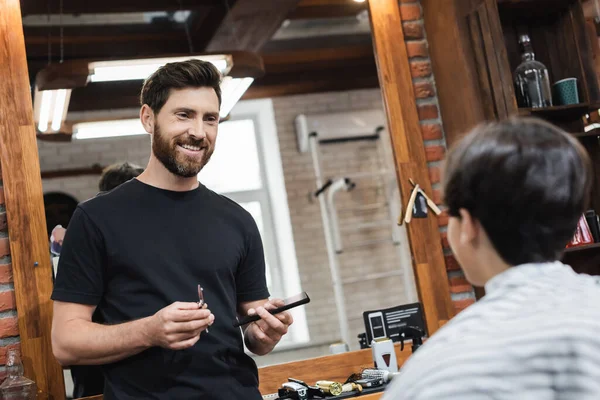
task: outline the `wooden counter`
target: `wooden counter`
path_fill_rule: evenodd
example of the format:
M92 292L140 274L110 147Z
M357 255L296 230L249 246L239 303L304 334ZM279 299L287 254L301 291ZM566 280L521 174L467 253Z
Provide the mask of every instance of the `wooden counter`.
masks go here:
M318 380L330 380L344 382L353 373L359 372L364 368L372 368L373 364L371 348L362 350L292 362L265 367L259 369L259 387L260 391L263 395L276 393L278 388L291 377L292 378L300 379L310 385L314 384ZM397 360L400 367L404 363L412 353L410 343L401 352L400 345L395 345ZM382 393L361 396L360 399L378 399Z

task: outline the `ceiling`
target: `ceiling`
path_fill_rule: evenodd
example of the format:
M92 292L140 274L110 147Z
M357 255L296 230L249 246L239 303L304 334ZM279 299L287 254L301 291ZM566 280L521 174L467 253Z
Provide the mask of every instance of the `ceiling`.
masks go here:
M21 0L26 49L31 82L39 70L51 63L76 59L105 59L236 50L254 51L262 55L265 65L265 76L256 80L243 98L253 98L374 87L378 86L377 74L365 4L349 0L108 0L90 2L79 0ZM72 92L69 112L137 107L141 81L124 81L115 83L89 84Z

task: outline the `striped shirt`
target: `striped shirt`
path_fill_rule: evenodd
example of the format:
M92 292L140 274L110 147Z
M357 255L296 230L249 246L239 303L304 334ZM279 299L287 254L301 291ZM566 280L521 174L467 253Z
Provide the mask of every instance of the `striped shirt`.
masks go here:
M384 395L383 400L445 400L449 399L468 400L494 399L555 400L571 399L584 400L600 400L600 278L576 274L569 266L556 262L544 264L528 264L514 267L494 277L485 285L486 295L478 302L460 313L428 340L405 364Z

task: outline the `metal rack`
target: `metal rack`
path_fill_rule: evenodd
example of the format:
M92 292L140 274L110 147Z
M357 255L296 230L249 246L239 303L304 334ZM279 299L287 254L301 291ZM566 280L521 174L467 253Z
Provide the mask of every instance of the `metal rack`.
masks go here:
M375 171L349 173L327 179L322 167L319 136L319 132L313 132L308 135L308 144L312 158L315 175L315 181L317 189L314 195L318 199L324 228L325 239L340 330L341 339L347 344L351 343L348 320L354 318L348 318L345 302L344 285L396 276L403 276L404 291L410 303L415 301L416 295L413 288L411 267L410 263L404 263L399 270L364 275L359 278L341 280L339 255L344 252L388 242L395 246L400 251L398 246L401 242L400 229L397 225L400 201L394 170L387 169L385 165L386 151L380 138L376 138L380 165ZM352 231L388 226L390 230L389 238L346 243L343 238L343 234L348 232L340 228L340 216L346 213L357 211L379 211L383 206L387 209L387 215L385 219L364 223L353 226ZM337 209L336 201L343 192L348 192L354 189L362 180L378 178L385 190L386 202L381 202L361 205L357 207ZM330 145L335 145L333 141L325 141ZM373 135L369 135L369 139L373 141ZM381 129L378 129L377 137Z

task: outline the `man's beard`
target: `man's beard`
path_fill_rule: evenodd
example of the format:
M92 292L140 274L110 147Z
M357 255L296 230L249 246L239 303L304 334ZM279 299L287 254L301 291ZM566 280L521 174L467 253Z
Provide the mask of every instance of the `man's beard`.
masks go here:
M152 140L152 151L156 158L172 173L180 177L189 178L198 174L211 157L213 150L206 139L196 139L192 137L181 137L172 143L162 135L159 125L156 123ZM187 145L199 147L204 150L204 154L200 160L195 159L179 153L177 150L178 145Z

